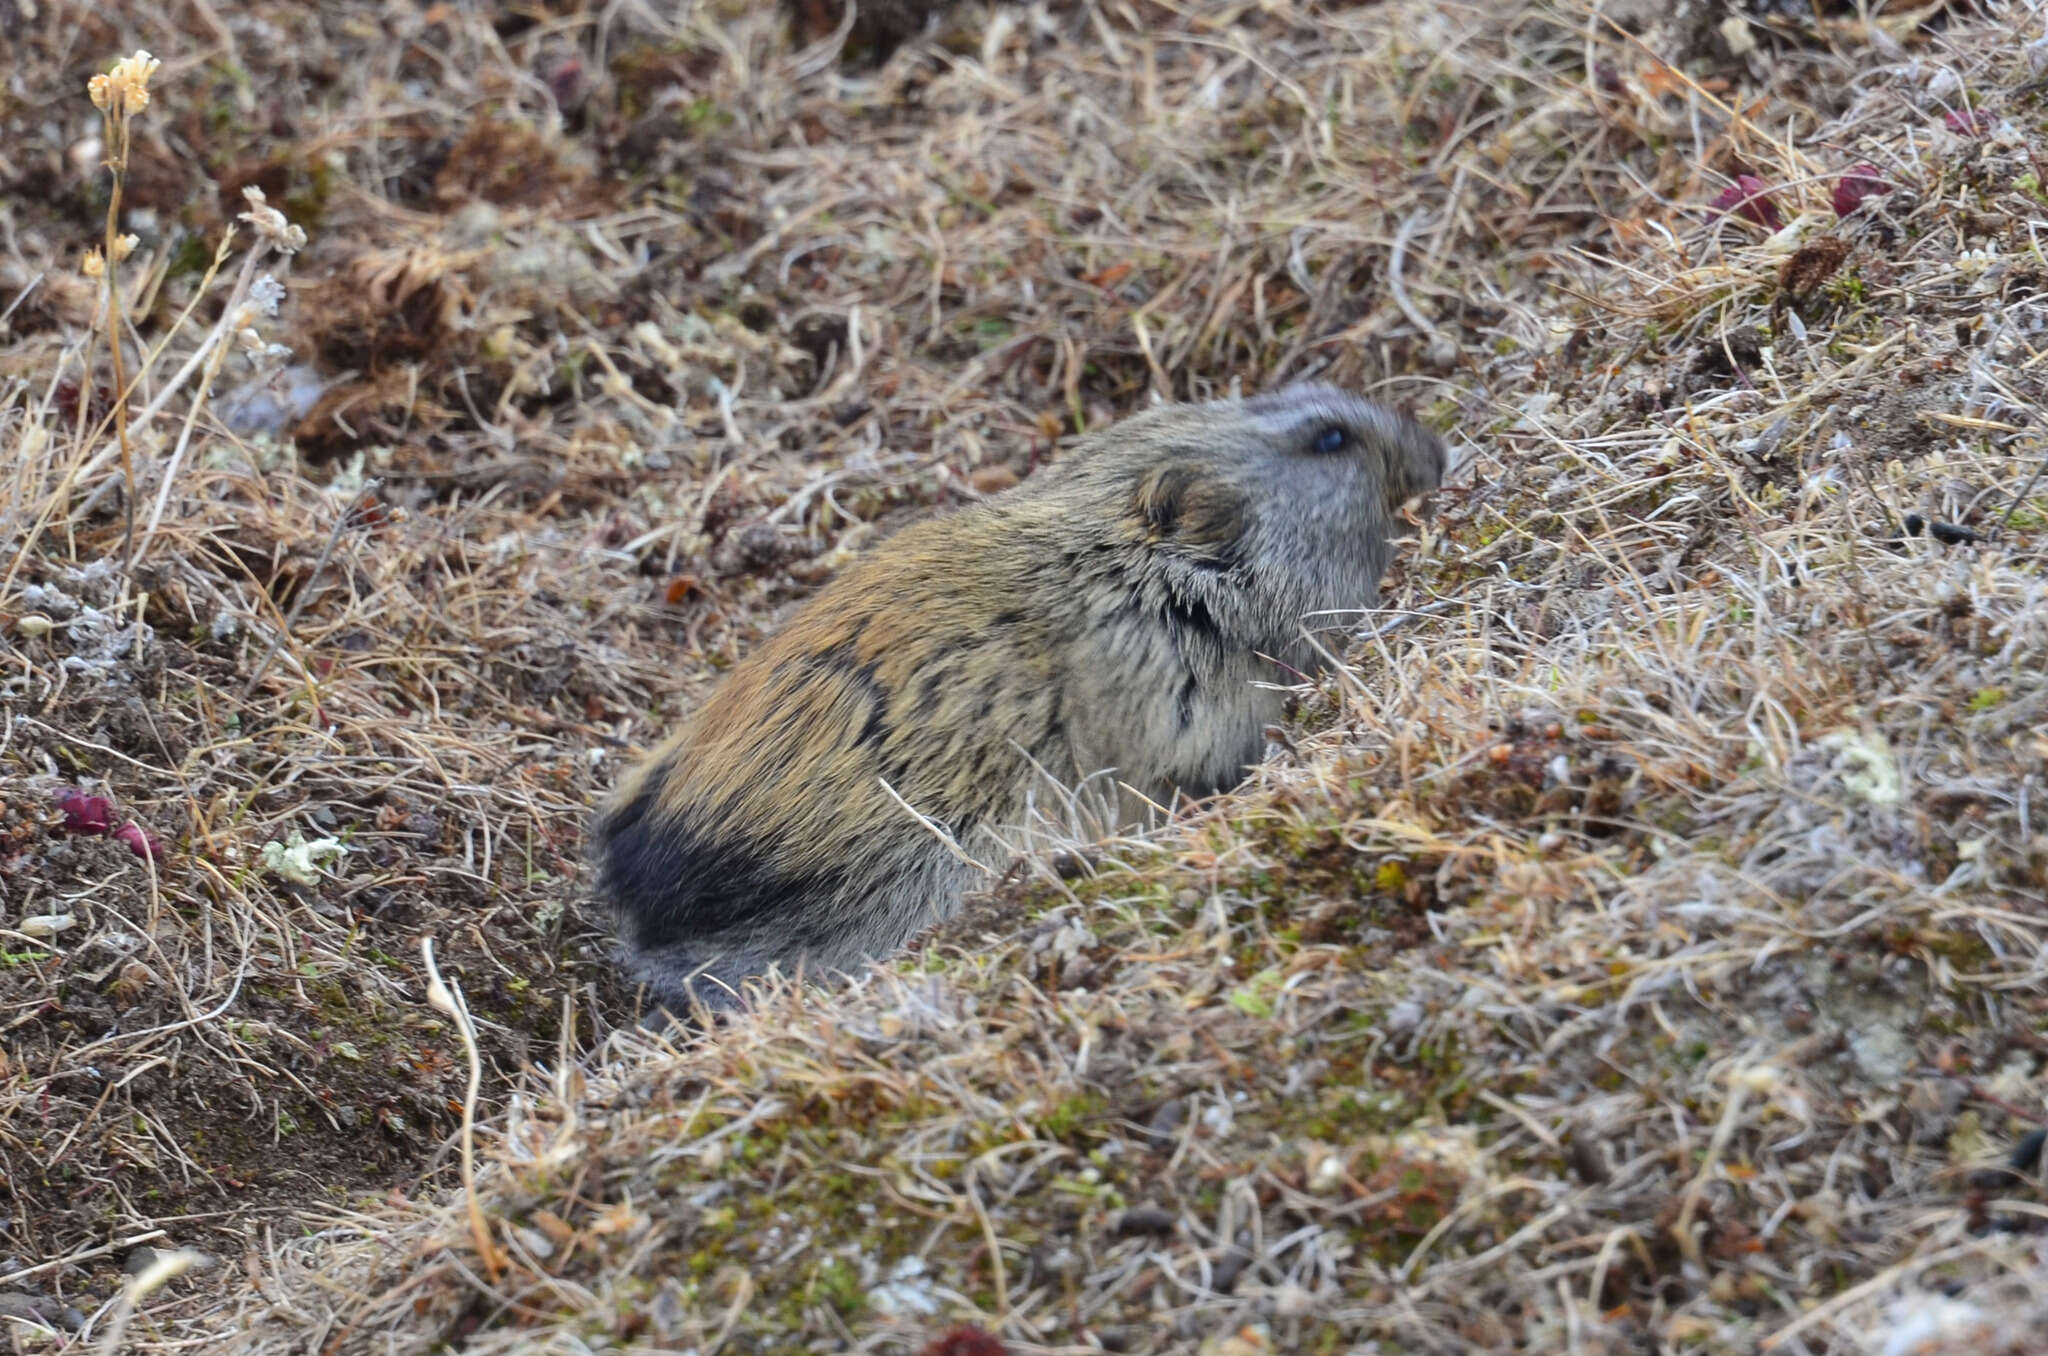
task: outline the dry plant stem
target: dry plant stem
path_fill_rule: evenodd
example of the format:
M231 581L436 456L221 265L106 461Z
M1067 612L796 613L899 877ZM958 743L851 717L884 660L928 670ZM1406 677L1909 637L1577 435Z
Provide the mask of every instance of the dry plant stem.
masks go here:
M152 1229L99 1246L0 1275L0 1286L13 1286L36 1275L146 1244L167 1237L164 1229Z
M102 1356L113 1356L120 1351L129 1325L144 1299L172 1279L202 1263L204 1255L188 1249L176 1249L159 1255L143 1270L132 1277L115 1303L113 1319L97 1347Z
M182 427L178 443L165 469L157 498L137 555L146 553L148 542L160 523L172 488L176 481L193 429L225 359L227 345L215 343L211 346L202 378ZM224 234L207 271L188 306L171 330L176 331L211 286L229 252L234 234L232 226ZM265 246L259 241L246 259L224 309L223 322L231 315L248 289L256 263Z
M445 983L434 959L432 936L421 937L422 961L430 979L429 1002L455 1022L464 1045L468 1064L468 1073L461 1130L461 1173L473 1242L491 1280L495 1283L507 1261L491 1233L476 1192L474 1126L482 1072L481 1059L472 1019L459 987Z
M1389 291L1402 313L1424 337L1434 342L1443 339L1440 331L1414 304L1405 286L1404 271L1405 258L1411 240L1425 220L1425 212L1419 208L1404 220L1395 237L1388 266Z
M122 352L122 332L124 325L120 291L119 215L130 146L129 118L125 110L102 117L108 140L119 148L108 163L111 179L110 196L105 223L105 282L108 307L108 342L113 374L114 412L124 487L124 520L123 573L133 571L135 552L135 499L137 490L127 414L128 395Z
M232 319L252 280L255 268L269 248L259 240L245 259L244 266L216 324L149 404L137 413L129 428L129 438L140 435L210 359L230 331ZM39 534L62 512L67 523L86 517L121 481L109 480L94 488L75 508L64 507L72 486L94 474L121 453L124 444L116 442L67 472L54 494L47 497L35 527L25 534L0 586L0 593L8 591ZM215 275L220 261L236 233L230 226L198 294L179 319L187 317ZM83 438L86 404L80 402L78 437ZM160 343L147 359L151 365L164 349ZM125 400L116 405L125 412Z
M247 292L256 267L269 248L259 240L252 248L223 309L221 318L193 353L144 409L138 413L131 427L137 434L146 429L194 375L212 363L216 349L223 346L231 331L233 318ZM106 465L118 452L118 447L109 446L80 468L72 480L83 480ZM105 482L89 493L75 511L78 515L88 514L111 489L114 482Z
M159 491L137 552L143 554L160 523L184 460L197 419L207 403L229 350L227 344L215 344L201 378L196 387L171 456L165 467ZM247 288L257 255L261 250L260 245L249 257L230 297L230 314ZM225 238L213 264L217 267L228 246Z
M4 330L15 313L40 285L45 275L39 272L23 286L12 301L4 309L0 309L0 330Z
M289 640L293 626L323 574L343 532L354 516L357 506L370 498L381 488L382 480L373 479L365 482L358 494L340 509L327 539L306 582L261 661L252 671L240 694L240 700L246 702L261 681L279 651Z
M163 335L145 354L143 368L145 374L154 367L171 344L184 330L185 324L210 292L222 266L228 257L236 232L231 222L224 230L220 243L193 293L174 320L166 327Z

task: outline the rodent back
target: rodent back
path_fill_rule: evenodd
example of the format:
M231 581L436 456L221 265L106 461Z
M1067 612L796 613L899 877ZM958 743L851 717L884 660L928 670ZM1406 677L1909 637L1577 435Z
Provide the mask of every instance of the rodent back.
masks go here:
M1434 486L1443 472L1443 445L1414 423L1331 387L1296 386L1246 400L1157 407L1091 436L1025 484L988 501L907 528L855 563L721 683L677 742L691 748L691 774L672 783L669 805L750 827L788 854L850 850L869 812L900 811L876 780L962 835L1009 808L1007 783L1030 780L1033 761L1054 777L1073 780L1113 764L1152 793L1175 781L1206 792L1236 779L1245 745L1278 705L1252 687L1315 664L1301 631L1312 615L1371 606L1387 561L1390 515L1401 500Z
M960 836L1009 823L1040 772L1070 784L1109 766L1149 797L1205 793L1234 783L1257 756L1280 699L1257 685L1315 665L1301 632L1310 613L1371 606L1386 562L1392 508L1442 476L1443 446L1411 422L1329 387L1296 387L1243 401L1154 408L1086 439L1055 464L1004 496L909 527L853 564L730 674L616 801L683 840L729 845L778 879L810 878L826 863L857 873L879 853L931 840L896 798Z
M1051 583L1043 566L1058 518L1027 498L970 507L906 528L849 567L724 678L655 759L684 765L662 790L660 814L712 822L793 866L800 859L857 855L880 825L911 825L890 791L963 836L1005 807L1008 786L1028 773L1025 752L1057 751L1063 739L1059 620L1042 600Z
M990 553L962 549L962 514L909 528L850 567L724 678L668 741L622 784L598 825L604 887L624 922L629 956L644 976L677 995L678 974L701 962L731 984L760 964L807 955L833 967L892 950L931 917L925 912L957 892L967 868L941 856L937 840L903 808L906 802L964 839L1010 805L1029 768L1016 746L1058 739L1059 693L1041 644L1024 638L1035 619L1027 608L1002 603L1017 577Z

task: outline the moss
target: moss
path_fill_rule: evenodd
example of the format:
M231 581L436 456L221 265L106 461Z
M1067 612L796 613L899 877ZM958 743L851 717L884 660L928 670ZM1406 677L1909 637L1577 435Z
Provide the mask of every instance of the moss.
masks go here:
M1277 994L1282 977L1277 969L1269 968L1259 972L1230 993L1228 1000L1232 1007L1245 1015L1257 1018L1269 1018L1274 1015L1274 999Z
M858 1273L852 1265L843 1259L831 1258L819 1264L814 1271L809 1288L810 1296L829 1304L843 1317L855 1316L867 1307L866 1295Z
M1108 1109L1103 1099L1093 1093L1082 1093L1065 1098L1040 1116L1037 1123L1046 1136L1064 1142L1077 1134L1083 1126L1105 1115Z
M1411 1101L1397 1092L1328 1086L1319 1095L1324 1108L1302 1119L1300 1129L1307 1137L1330 1143L1345 1143L1371 1135L1389 1133L1412 1123L1419 1108Z

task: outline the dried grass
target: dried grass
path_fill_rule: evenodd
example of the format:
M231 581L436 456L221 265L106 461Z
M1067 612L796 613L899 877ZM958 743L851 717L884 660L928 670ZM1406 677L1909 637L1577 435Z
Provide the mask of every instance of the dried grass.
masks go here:
M203 1227L120 1194L126 1179L220 1181L191 1093L276 1125L274 1150L223 1156L271 1173L293 1157L280 1116L360 1101L330 1139L397 1143L380 1175L320 1165L208 1220L241 1228L234 1265L154 1293L126 1323L141 1350L915 1350L949 1321L975 1321L1021 1351L2020 1351L2040 1324L2039 1179L1997 1165L2039 1123L2048 985L2048 584L2043 584L2041 112L2026 83L2039 17L2017 5L1911 19L1758 20L1745 58L1690 4L1635 30L1566 6L959 6L872 71L791 41L775 13L575 11L510 36L448 10L372 60L307 19L292 61L345 61L275 201L322 147L345 164L299 266L286 339L336 384L296 417L297 458L203 417L173 483L137 419L137 477L169 506L138 556L144 632L100 669L76 666L90 628L6 636L20 670L7 737L11 922L55 891L84 919L7 999L39 1046L0 1104L11 1181L72 1160L120 1203L31 1239L37 1277L111 1300L100 1237ZM1309 375L1365 387L1459 434L1466 460L1415 532L1390 601L1260 775L1155 843L1065 844L1092 872L1037 861L911 958L846 992L782 989L711 1039L675 1045L630 1027L573 909L575 824L621 754L878 529L1032 470L1053 440L1141 403ZM6 353L12 590L54 585L119 537L111 469L55 394L91 346L53 296ZM48 790L83 768L172 842L156 874L121 852L51 866ZM464 1075L411 956L424 933L469 994L488 1081L474 1203L450 1189ZM253 865L292 829L353 834L334 876L298 889ZM53 1011L121 962L144 967L100 1036L64 1030ZM1784 230L1703 208L1738 173L1763 180ZM1834 180L1864 161L1897 187L1837 224ZM132 312L143 332L176 316L152 264ZM149 1124L152 1105L181 1105L140 1149L97 1126ZM154 340L158 372L196 344L199 322ZM38 1100L74 1132L59 1146L30 1137ZM373 1034L377 1069L330 1081ZM391 1129L378 1079L416 1095Z

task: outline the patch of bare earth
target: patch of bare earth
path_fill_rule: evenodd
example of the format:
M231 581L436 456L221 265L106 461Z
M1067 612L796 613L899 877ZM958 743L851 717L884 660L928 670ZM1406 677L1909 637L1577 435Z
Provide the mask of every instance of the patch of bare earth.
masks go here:
M2048 999L2048 631L2042 23L2023 6L1299 4L735 5L72 10L0 4L0 545L1 1317L17 1344L253 1351L967 1351L966 1324L1018 1351L2018 1352L2039 1347ZM639 1032L580 890L583 817L622 764L792 603L894 525L1026 477L1069 435L1142 405L1316 375L1416 409L1465 459L1415 521L1387 601L1254 779L1155 840L1063 845L853 990L777 992L707 1040ZM123 434L102 287L79 271L109 206L87 76L140 45L163 57L123 175ZM422 969L422 938L473 1011L481 1080L471 1193L457 1173L468 1051ZM296 253L250 219L249 185L307 234ZM208 1254L176 1278L122 1282L177 1246Z

